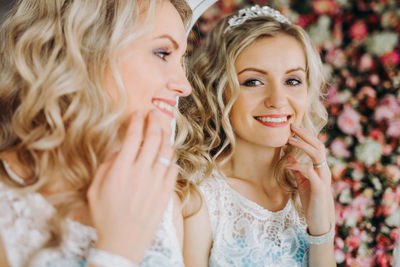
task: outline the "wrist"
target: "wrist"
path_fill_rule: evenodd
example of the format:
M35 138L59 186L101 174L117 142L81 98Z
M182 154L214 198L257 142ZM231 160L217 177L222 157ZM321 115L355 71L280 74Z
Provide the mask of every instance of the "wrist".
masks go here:
M318 235L315 235L310 232L308 228L307 229L306 233L309 243L313 245L319 245L327 243L333 241L335 233L335 224L333 223L330 224L330 229L326 232L322 234Z

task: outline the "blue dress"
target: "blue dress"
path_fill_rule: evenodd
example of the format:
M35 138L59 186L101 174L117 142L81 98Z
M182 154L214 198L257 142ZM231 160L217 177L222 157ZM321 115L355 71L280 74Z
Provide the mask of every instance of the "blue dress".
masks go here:
M287 267L308 266L309 243L306 234L306 224L304 218L300 217L290 199L283 210L275 212L269 211L241 195L230 187L224 177L214 173L212 177L208 178L201 184L200 189L208 209L212 233L213 242L210 254L209 263L210 267L247 266L257 267L266 266Z

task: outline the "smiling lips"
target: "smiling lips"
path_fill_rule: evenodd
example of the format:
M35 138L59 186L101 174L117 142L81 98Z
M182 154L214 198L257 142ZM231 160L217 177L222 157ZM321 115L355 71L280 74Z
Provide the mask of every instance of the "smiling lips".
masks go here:
M259 116L254 117L256 120L265 126L274 128L283 127L287 126L289 124L291 116L290 114L269 114L271 115Z
M174 113L176 102L175 100L166 99L158 98L154 98L153 97L152 102L157 108L159 110L165 114L173 118L174 117Z

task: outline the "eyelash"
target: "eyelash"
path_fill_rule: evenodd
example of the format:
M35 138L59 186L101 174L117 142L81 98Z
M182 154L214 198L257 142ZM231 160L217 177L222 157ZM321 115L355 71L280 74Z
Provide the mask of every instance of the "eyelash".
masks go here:
M256 79L249 79L242 83L243 86L252 87L253 87L257 86L262 85L262 82ZM289 86L297 86L302 84L302 81L299 79L294 79L292 78L285 81L285 84ZM260 84L253 84L257 82Z
M254 87L262 84L263 83L256 79L249 79L245 81L241 84L244 86L249 87ZM259 84L253 84L256 82L261 83Z
M157 50L156 51L155 49L154 54L163 60L166 61L166 58L172 53L168 51L163 49L159 49Z
M285 83L290 86L297 86L302 84L302 81L300 79L296 79L292 78L287 80L286 79ZM294 80L296 84L293 84L293 82Z

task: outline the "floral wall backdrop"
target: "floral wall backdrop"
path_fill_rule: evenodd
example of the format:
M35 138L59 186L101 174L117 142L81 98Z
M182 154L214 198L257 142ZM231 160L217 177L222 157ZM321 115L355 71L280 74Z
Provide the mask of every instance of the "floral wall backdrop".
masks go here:
M203 35L212 28L218 19L236 11L240 8L254 4L263 5L267 4L279 10L297 24L305 28L320 51L326 71L330 78L325 103L330 115L328 124L324 132L320 136L329 150L328 160L332 169L337 221L336 226L335 255L338 266L393 266L393 249L399 238L400 214L400 26L400 0L369 1L365 0L310 0L306 1L284 0L257 1L243 0L220 0L206 12L196 25L191 35L192 44L201 43Z

